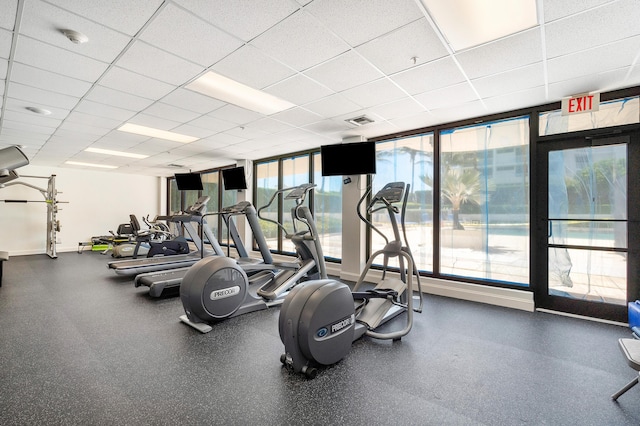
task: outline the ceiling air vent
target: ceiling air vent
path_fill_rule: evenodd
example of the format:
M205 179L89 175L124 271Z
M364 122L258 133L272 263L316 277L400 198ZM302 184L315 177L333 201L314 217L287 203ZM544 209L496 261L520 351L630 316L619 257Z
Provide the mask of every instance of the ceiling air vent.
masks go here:
M361 116L345 120L346 121L354 125L359 126L360 126L375 122L371 119L363 115L364 116Z
M172 168L185 168L186 166L178 164L170 163L172 164L168 164L167 167Z

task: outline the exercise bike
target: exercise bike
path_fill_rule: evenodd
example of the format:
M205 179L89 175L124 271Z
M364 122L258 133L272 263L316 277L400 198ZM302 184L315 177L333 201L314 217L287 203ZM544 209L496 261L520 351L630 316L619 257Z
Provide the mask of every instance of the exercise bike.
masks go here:
M346 284L330 279L305 282L292 289L284 300L279 317L279 335L285 346L285 352L280 358L281 362L296 373L303 373L309 378L315 378L319 367L336 363L345 357L354 341L365 335L376 339L399 340L411 331L413 320L413 312L421 312L423 303L418 271L408 245L404 221L409 187L400 181L388 184L377 193L368 204L366 212L370 215L386 209L393 232L393 240L389 241L383 233L360 213L362 203L371 192L370 188L358 202L357 211L359 217L368 226L383 237L386 243L382 249L372 254L352 291ZM383 257L382 279L373 289L361 291L367 274L379 256ZM402 313L406 313L406 322L402 329L390 331L379 331L381 326ZM399 278L387 277L389 262L393 258L398 260ZM402 202L401 224L404 241L403 245L396 217L400 210L393 204ZM413 305L414 275L417 282L420 304L416 309Z
M304 184L296 187L282 189L275 192L267 204L258 210L258 217L275 224L285 232L285 236L293 242L298 256L295 262L244 265L229 257L216 257L204 258L192 266L185 275L180 286L180 296L186 314L179 317L181 321L201 332L206 333L212 330L211 324L233 317L282 304L284 295L302 279L315 279L327 277L323 253L314 219L309 208L303 203L315 184ZM291 210L291 216L294 228L293 233L289 233L283 224L263 216L263 212L267 210L281 194L288 200L294 201L295 205ZM266 277L258 283L255 282L255 275ZM248 277L247 273L253 273L253 277ZM299 224L304 228L298 231ZM260 271L268 273L257 275Z

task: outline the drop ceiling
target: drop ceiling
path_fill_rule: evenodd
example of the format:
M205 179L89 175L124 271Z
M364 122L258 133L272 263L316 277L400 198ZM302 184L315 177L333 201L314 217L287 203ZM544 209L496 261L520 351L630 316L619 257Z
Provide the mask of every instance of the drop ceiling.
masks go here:
M375 137L422 127L556 101L573 94L640 85L640 5L637 0L537 0L538 25L478 46L455 51L421 0L144 0L3 0L0 4L0 147L20 144L33 165L76 168L65 161L113 165L119 167L109 172L167 176L179 171L197 171L317 147L353 136ZM185 86L209 70L296 104L288 110L265 116L190 90ZM197 141L186 144L117 131L126 122L197 137ZM86 152L87 147L148 155L143 160ZM88 36L88 43L74 45L62 31L69 28ZM346 120L364 115L374 122L357 127ZM36 114L26 108L39 108L52 112L47 115Z

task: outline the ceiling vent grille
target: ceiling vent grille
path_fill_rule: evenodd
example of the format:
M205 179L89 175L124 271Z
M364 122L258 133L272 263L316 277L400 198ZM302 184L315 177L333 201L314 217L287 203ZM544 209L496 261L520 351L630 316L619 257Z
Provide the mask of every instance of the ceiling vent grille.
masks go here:
M345 121L356 126L361 126L372 123L375 121L371 119L363 115L364 116L360 116L345 120Z

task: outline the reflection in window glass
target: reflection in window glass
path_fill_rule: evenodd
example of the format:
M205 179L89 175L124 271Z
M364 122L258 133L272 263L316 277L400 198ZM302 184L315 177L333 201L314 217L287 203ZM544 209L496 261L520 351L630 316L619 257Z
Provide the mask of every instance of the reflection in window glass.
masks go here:
M571 132L575 131L608 127L636 123L640 123L640 104L639 97L631 97L622 99L601 103L598 111L587 113L569 115L565 116L561 115L561 110L546 112L539 114L539 131L541 136Z
M209 196L210 200L207 204L207 213L217 212L220 206L218 206L219 184L219 172L215 171L216 172L205 173L201 174L201 178L203 186L202 196ZM217 236L220 244L224 244L224 240L220 238L219 229L219 223L218 216L214 215L206 217L207 226L211 229L214 236Z
M289 158L282 161L283 177L283 188L287 188L297 186L302 184L309 183L309 155L304 155L296 157ZM291 209L296 206L295 200L282 199L282 204L282 222L289 235L305 229L295 229L292 217L292 213ZM285 237L282 241L282 251L288 253L295 253L295 246L291 240ZM304 204L309 206L309 197L306 197ZM294 224L298 227L299 223Z
M272 196L278 189L278 160L263 162L256 165L256 185L254 189L255 206L257 210L267 205ZM278 229L276 225L270 222L260 219L259 222L270 250L278 251ZM262 211L261 215L271 220L278 221L278 200L275 200L269 208Z
M523 117L446 131L441 134L440 156L441 166L439 171L440 187L440 254L439 265L441 274L473 278L483 280L507 282L529 286L529 133L528 118Z
M313 195L314 199L314 217L318 231L321 244L325 257L340 259L342 258L342 176L329 176L323 177L321 174L321 157L320 153L316 153L313 158L314 164L314 176L313 181L317 185L314 189Z
M627 247L627 151L625 143L554 151L549 152L548 200L549 230L549 259L548 264L549 294L586 300L625 305L627 298L626 271Z
M376 144L376 175L373 184L373 195L388 183L400 181L410 185L406 216L406 229L410 247L419 270L431 272L433 268L433 193L432 189L433 169L433 134L426 134ZM393 233L388 214L385 209L373 215L372 222L379 229L390 239L393 239ZM385 242L377 233L372 233L371 240L372 253L384 247ZM397 267L397 262L389 264Z

